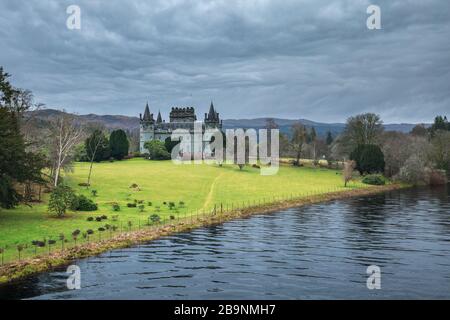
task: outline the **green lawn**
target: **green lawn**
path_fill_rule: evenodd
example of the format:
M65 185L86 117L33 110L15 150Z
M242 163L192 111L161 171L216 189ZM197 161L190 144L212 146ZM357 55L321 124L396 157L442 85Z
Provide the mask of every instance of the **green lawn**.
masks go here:
M326 169L282 166L276 176L261 176L258 169L247 167L241 172L237 166L195 165L175 165L170 161L150 161L142 159L131 160L94 164L90 190L77 185L86 181L89 165L85 163L75 163L73 172L65 175L64 180L79 193L85 194L99 204L99 210L94 212L71 212L61 219L49 214L45 203L36 205L32 207L22 206L12 210L0 210L0 248L5 247L5 262L17 258L16 244L28 244L29 248L23 251L26 257L31 255L35 250L31 245L31 240L56 239L61 232L69 238L72 231L76 229L83 231L90 229L96 230L106 223L125 226L131 220L134 228L145 223L150 215L156 213L163 219L169 219L170 215L183 216L200 211L210 212L214 205L226 207L246 205L281 198L306 196L313 194L344 190L342 176L335 171ZM127 208L126 204L136 200L144 200L145 211L141 213L138 208ZM104 215L109 216L108 220L101 222L88 222L86 217ZM119 212L113 212L111 202L118 202L122 208ZM174 210L170 210L163 202L174 202L178 207ZM359 188L365 186L358 182L351 182L349 188ZM117 222L112 222L111 217L116 214L120 217ZM94 199L91 194L93 188L99 193ZM135 190L129 187L135 183L141 190ZM185 203L184 207L179 207L180 200ZM92 237L97 240L97 233ZM150 200L153 206L147 205ZM156 206L161 207L158 213Z

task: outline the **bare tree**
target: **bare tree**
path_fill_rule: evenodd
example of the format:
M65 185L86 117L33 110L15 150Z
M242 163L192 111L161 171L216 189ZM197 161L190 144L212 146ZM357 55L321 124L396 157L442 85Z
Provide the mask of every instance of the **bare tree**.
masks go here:
M70 155L75 145L82 139L83 133L83 129L81 125L76 122L74 117L67 114L64 114L52 120L50 130L54 153L54 173L53 171L54 179L54 186L57 186L60 176L61 168L65 165L67 160L70 159Z
M291 142L292 150L294 151L296 158L295 164L300 166L300 159L303 151L304 145L306 142L307 135L305 127L300 123L299 123L292 125L292 129L293 133L292 135Z
M407 161L412 155L416 155L424 160L430 152L430 144L427 138L420 136L398 132L390 131L383 133L380 139L382 151L384 155L385 165L385 176L392 177L398 174Z
M366 113L364 114L360 114L349 118L348 117L344 134L345 134L349 142L351 142L355 147L359 145L370 144L376 144L380 135L383 131L382 121L378 115L371 113Z
M87 187L91 186L90 185L90 181L92 172L93 164L96 158L97 154L101 148L102 145L107 142L107 140L101 129L102 129L102 125L97 125L94 129L91 135L86 141L86 148L88 159L89 157L90 165L89 172L87 182Z
M344 163L343 176L344 182L344 186L347 187L347 183L351 180L352 180L353 172L356 165L355 161L351 160L352 161L345 161Z
M310 133L309 137L312 147L312 156L313 160L316 160L317 155L316 154L316 149L317 135L316 131L314 127L312 127Z

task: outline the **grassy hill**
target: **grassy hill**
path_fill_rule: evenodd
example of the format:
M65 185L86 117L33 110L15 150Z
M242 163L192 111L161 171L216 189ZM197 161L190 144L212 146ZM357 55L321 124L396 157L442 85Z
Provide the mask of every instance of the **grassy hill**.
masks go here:
M73 172L66 175L64 179L77 193L86 195L99 204L99 210L94 212L71 212L62 218L57 218L47 213L47 203L37 204L32 207L22 206L12 210L0 210L0 247L7 247L5 254L5 261L17 258L16 245L25 243L29 246L22 255L30 255L35 251L31 244L31 240L56 239L61 232L69 239L72 232L77 229L84 231L91 229L95 231L107 223L126 230L130 220L134 229L147 222L150 215L158 214L162 220L175 216L185 217L198 212L210 213L214 206L228 208L256 203L260 201L269 202L279 198L299 197L349 189L343 187L342 177L338 172L326 169L296 168L289 166L281 166L278 175L268 176L261 176L258 169L247 167L240 171L237 166L195 165L176 165L169 161L150 161L141 159L94 164L91 188L79 187L79 183L85 182L88 174L88 163L76 163ZM136 201L143 201L144 212L140 212L139 208L128 208L127 204ZM87 217L94 217L107 214L108 219L101 222L87 221ZM120 212L114 212L111 207L114 201L121 206ZM357 188L368 187L358 182L353 182L349 188ZM92 197L91 189L97 190L97 197ZM177 206L171 210L168 205L171 201ZM114 214L118 216L117 222L112 220ZM132 184L137 184L139 188L132 188ZM97 239L98 231L93 237Z

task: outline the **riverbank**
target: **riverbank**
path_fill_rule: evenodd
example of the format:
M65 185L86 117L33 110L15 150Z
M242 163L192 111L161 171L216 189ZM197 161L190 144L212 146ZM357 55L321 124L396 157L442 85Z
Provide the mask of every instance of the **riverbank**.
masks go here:
M39 256L32 259L12 262L0 267L0 284L23 278L36 273L47 271L55 267L69 264L74 260L96 255L109 250L128 247L136 245L178 232L184 232L201 227L219 224L233 219L244 218L256 214L260 214L272 212L292 207L297 207L322 202L361 196L365 196L404 188L406 186L395 184L380 186L361 189L354 189L343 191L333 192L298 198L286 199L260 205L258 204L244 208L233 208L233 210L221 212L219 208L215 214L202 214L181 219L174 222L159 226L149 227L136 231L120 233L102 241L86 243L61 251Z
M91 230L96 233L90 236L91 240L99 238L98 228L108 225L118 231L127 231L130 223L133 230L147 222L152 215L158 215L161 222L197 214L197 212L210 212L216 207L223 207L224 211L234 208L256 203L266 203L289 198L293 195L297 198L352 189L362 189L371 187L361 182L358 176L344 189L341 171L308 167L280 166L278 174L270 176L262 176L259 169L247 166L241 170L235 165L176 165L169 161L152 161L141 159L132 159L112 162L95 163L90 188L83 187L89 172L89 163L75 163L72 172L67 172L64 176L64 182L78 194L86 197L98 205L98 211L67 211L61 218L48 211L49 193L44 193L40 202L32 203L32 207L22 204L13 209L0 209L0 252L0 266L2 256L5 263L9 263L19 259L31 258L62 246L60 239L63 234L66 248L76 245L72 235L74 231L81 230L76 244L84 241L83 233ZM44 242L46 246L34 246L35 242ZM98 216L107 218L97 222ZM100 236L109 235L109 229ZM23 248L19 255L18 246Z

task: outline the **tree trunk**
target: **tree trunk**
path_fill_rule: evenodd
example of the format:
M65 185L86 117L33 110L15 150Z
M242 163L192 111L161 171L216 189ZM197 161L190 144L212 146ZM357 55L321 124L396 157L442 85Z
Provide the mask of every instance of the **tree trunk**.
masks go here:
M91 160L89 172L88 177L87 184L87 188L89 188L90 184L91 175L93 164L93 160Z
M55 172L54 186L57 187L60 173L60 164L58 164L56 169Z

